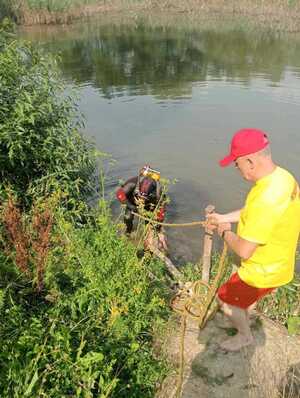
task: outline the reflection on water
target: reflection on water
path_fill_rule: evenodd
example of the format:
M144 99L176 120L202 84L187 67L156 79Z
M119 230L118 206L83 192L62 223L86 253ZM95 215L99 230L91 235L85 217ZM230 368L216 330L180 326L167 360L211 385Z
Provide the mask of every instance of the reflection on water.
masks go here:
M143 25L134 26L96 25L88 25L83 32L78 28L66 33L58 28L47 35L33 31L30 37L38 38L46 43L47 48L54 52L59 51L62 56L63 72L79 84L90 84L100 89L106 98L125 95L154 95L160 98L189 98L192 94L192 82L220 81L239 82L247 87L254 76L269 80L269 85L275 85L283 79L287 66L293 66L293 76L299 77L300 58L299 60L300 42L292 42L287 38L275 38L269 33L255 35L236 30L223 32L213 31L187 31L159 28L152 29Z
M79 88L81 109L87 117L86 134L93 137L99 148L110 153L117 161L115 167L109 171L107 189L113 191L119 179L134 175L142 164L149 163L155 168L159 168L164 176L180 180L170 190L172 201L169 211L169 220L177 222L202 218L204 206L213 202L221 212L241 206L248 188L234 169L220 170L216 161L226 153L230 137L234 131L242 127L253 126L269 131L275 158L279 163L288 168L300 179L300 145L298 137L300 94L300 40L296 37L276 37L269 33L248 33L239 29L193 29L154 27L139 23L129 26L95 22L75 25L71 27L37 28L22 32L23 36L33 41L39 41L48 51L60 54L63 73L67 80L74 83ZM193 261L200 255L201 237L199 230L183 231L173 229L170 233L171 247L177 257Z

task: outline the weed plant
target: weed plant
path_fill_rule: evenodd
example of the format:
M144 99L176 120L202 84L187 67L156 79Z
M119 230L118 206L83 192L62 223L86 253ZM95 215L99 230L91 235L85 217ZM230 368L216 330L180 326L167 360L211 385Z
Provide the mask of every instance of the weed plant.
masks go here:
M153 337L161 331L169 314L167 307L168 292L165 287L163 264L149 257L140 262L136 256L136 250L125 238L119 237L116 228L111 222L106 206L103 202L93 224L87 224L82 228L76 228L63 216L63 212L56 211L56 222L51 239L51 251L47 261L42 292L37 291L31 281L14 263L13 259L0 252L1 298L1 315L0 336L2 343L0 358L0 397L87 397L153 397L155 390L166 373L166 365L153 348Z
M189 282L196 281L202 279L202 261L200 260L199 264L196 265L192 263L187 263L181 270L183 274L184 281ZM217 250L212 252L211 260L210 283L214 280L217 275L220 261L221 255ZM228 279L232 271L232 267L233 259L229 254L226 259L225 270L224 274L222 278L219 283L221 283Z
M287 285L280 287L272 294L265 297L259 304L259 309L272 320L279 322L288 328L290 332L300 334L300 278L297 273L293 281ZM299 325L292 326L296 320Z
M60 12L68 10L71 8L74 8L91 4L98 2L100 1L98 0L29 0L27 1L29 9L34 10L46 10L50 12Z

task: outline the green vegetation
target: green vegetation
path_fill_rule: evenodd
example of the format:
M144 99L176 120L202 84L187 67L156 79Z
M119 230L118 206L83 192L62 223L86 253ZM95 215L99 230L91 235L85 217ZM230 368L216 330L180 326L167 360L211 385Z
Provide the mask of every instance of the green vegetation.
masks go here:
M147 256L138 261L135 247L119 235L118 226L112 223L107 204L101 201L97 209L89 209L86 203L95 185L97 154L94 148L80 135L81 119L78 115L76 103L63 83L55 61L26 43L16 41L7 26L0 29L0 115L2 122L0 129L0 166L1 174L0 197L0 311L1 315L0 334L2 345L0 355L0 396L4 398L39 397L55 398L66 397L117 397L148 398L153 397L158 386L168 371L158 343L169 315L168 304L169 294L163 264ZM295 283L278 290L277 295L265 299L262 306L264 312L295 330L295 323L289 319L300 315L294 303L299 303L299 286ZM199 277L199 271L186 268L186 278L191 279ZM218 260L216 255L213 273Z
M0 13L13 16L18 23L30 25L35 24L69 23L76 18L82 18L98 14L119 12L123 15L127 13L135 20L139 16L147 16L151 13L156 14L154 18L160 18L163 12L170 21L173 15L181 20L183 13L188 23L202 23L206 21L222 23L224 19L237 21L243 26L258 26L264 28L270 28L276 31L299 31L300 9L300 4L298 0L287 0L283 1L275 0L256 1L244 0L202 0L198 1L176 0L166 0L162 2L154 0L51 0L0 0Z
M120 236L116 225L112 223L107 204L101 201L97 209L89 210L84 201L90 193L94 180L96 158L93 147L83 139L78 130L81 122L76 113L76 105L61 81L55 62L27 44L16 41L2 28L0 32L0 93L1 136L0 157L1 166L0 249L0 337L2 344L0 355L0 396L4 398L43 397L51 398L72 397L153 397L158 385L166 374L166 364L157 346L168 315L168 292L162 264L147 256L141 261L136 258L136 249Z
M10 40L2 33L0 60L0 74L1 78L0 93L0 117L1 121L0 132L0 157L1 189L8 184L18 196L22 205L30 205L33 198L42 194L46 195L58 186L66 194L68 206L76 206L77 202L90 195L94 184L93 175L95 171L96 153L89 143L84 140L78 130L82 125L82 120L78 117L77 106L71 95L65 95L65 88L54 60L38 51L29 45Z
M65 11L71 8L71 7L75 8L76 7L83 6L96 3L99 0L27 0L28 6L29 9L34 10L46 10L50 12L60 12Z
M0 393L1 397L103 397L152 397L157 386L165 374L166 366L155 354L152 337L160 330L168 313L165 297L164 281L162 266L159 262L148 259L141 263L136 257L134 248L124 239L120 239L103 204L92 225L76 228L56 211L56 223L51 238L52 249L49 254L44 275L44 290L39 294L25 275L16 268L12 259L1 252L1 307L2 319L0 330L2 345L0 357ZM149 272L155 277L155 282L150 279Z
M7 16L13 18L18 24L39 24L62 23L66 23L73 19L84 16L85 14L84 9L92 5L101 7L105 2L101 0L25 0L0 0L0 17Z
M272 294L267 296L261 301L259 305L259 309L267 316L271 319L280 323L287 327L291 334L299 333L300 302L300 280L299 275L296 275L295 279L287 285L280 287Z

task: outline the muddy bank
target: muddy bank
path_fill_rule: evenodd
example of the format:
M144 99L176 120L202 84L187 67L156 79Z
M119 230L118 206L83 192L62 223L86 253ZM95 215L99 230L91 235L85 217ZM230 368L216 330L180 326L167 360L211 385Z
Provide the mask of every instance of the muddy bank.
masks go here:
M222 21L226 19L238 21L242 25L258 26L278 31L295 32L300 31L300 4L296 1L258 1L242 0L238 2L231 0L212 0L208 1L200 0L166 0L162 2L155 0L146 0L142 1L132 0L118 0L102 1L100 0L93 4L78 6L59 12L48 9L30 9L24 1L18 8L18 12L16 16L18 23L24 25L47 24L67 24L77 19L88 18L97 15L105 15L108 17L118 14L123 18L125 14L130 19L136 19L139 17L146 17L153 18L153 14L165 13L171 19L177 16L191 22L206 20L213 20Z

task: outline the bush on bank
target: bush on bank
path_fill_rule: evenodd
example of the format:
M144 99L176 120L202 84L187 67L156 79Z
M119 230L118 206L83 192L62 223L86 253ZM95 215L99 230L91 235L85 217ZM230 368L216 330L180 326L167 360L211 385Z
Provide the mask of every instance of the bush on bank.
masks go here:
M80 229L76 228L61 215L56 215L56 224L52 238L53 248L47 262L44 291L40 295L14 265L13 261L1 252L1 295L1 316L0 333L2 345L0 356L0 393L1 397L93 397L152 397L166 370L165 364L155 353L153 346L153 337L162 327L168 314L164 285L163 266L158 262L149 258L140 263L135 254L135 248L118 236L116 228L111 222L104 205L92 224Z
M33 198L42 194L46 195L58 186L68 195L69 205L85 198L90 194L94 183L93 176L95 169L95 163L94 150L80 134L78 129L83 125L82 120L78 115L76 104L72 96L66 94L66 89L54 60L27 43L23 43L8 37L3 28L0 32L0 74L1 78L0 91L0 167L1 187L9 185L18 195L23 205L30 205Z

